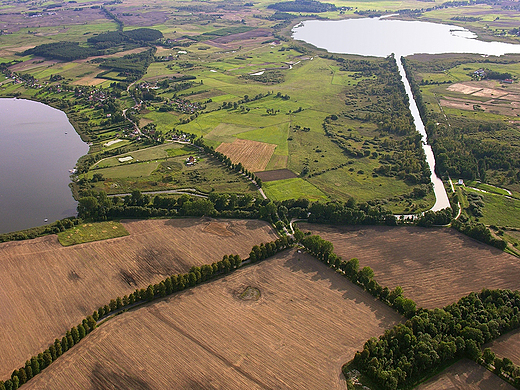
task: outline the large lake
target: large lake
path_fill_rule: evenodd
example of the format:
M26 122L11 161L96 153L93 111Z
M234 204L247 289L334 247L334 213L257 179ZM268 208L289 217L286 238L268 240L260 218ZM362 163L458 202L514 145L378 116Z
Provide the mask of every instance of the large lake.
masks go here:
M70 178L69 170L73 169L79 157L88 153L88 145L81 140L63 112L43 104L27 100L15 99L0 99L0 233L15 231L45 224L46 218L49 223L65 217L76 215L76 203L69 188Z
M337 21L320 21L312 20L303 22L293 28L293 38L304 41L333 53L342 53L368 56L385 57L393 53L396 57L399 69L410 103L410 108L417 130L422 136L426 159L432 173L431 179L436 197L436 201L431 210L436 211L450 206L447 194L442 182L435 173L435 159L431 148L427 143L427 136L399 57L421 53L433 54L450 53L472 53L486 55L501 55L509 53L520 53L520 46L501 42L486 42L475 39L476 35L466 29L456 26L416 21L405 21L383 18L363 18Z

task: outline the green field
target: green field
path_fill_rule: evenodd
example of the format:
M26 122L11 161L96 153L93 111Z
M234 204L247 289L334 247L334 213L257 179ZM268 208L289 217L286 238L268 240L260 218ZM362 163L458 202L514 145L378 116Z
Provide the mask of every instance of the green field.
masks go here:
M281 201L289 199L307 198L307 199L315 201L320 200L328 200L326 194L321 191L316 187L301 178L296 178L292 179L287 179L264 183L263 185L263 189L267 197L273 200Z
M103 240L130 235L121 223L114 221L109 221L107 222L85 223L62 232L58 233L58 239L62 246L67 246L90 242Z

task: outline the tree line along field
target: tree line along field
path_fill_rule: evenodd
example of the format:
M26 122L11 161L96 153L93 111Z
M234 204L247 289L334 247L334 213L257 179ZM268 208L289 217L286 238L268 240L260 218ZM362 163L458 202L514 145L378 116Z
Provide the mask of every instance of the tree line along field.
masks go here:
M416 227L389 228L385 227L331 227L312 224L298 224L303 231L311 231L324 239L333 243L335 252L344 259L358 258L361 266L369 266L374 270L376 281L391 289L398 285L403 288L405 296L416 302L418 306L431 309L444 306L455 302L464 295L485 288L518 290L520 286L520 266L516 257L471 239L452 229L428 229Z
M55 235L19 242L11 242L0 244L2 271L1 278L0 321L1 326L0 343L4 346L0 359L0 375L3 379L29 358L45 348L73 325L115 297L125 295L163 279L169 275L189 270L191 266L205 264L220 260L224 254L236 253L245 258L251 247L261 241L273 241L277 236L268 224L259 221L241 220L181 219L177 220L158 220L126 221L122 224L131 235L124 237L66 247L60 245Z
M338 389L346 387L341 375L341 365L352 357L367 338L381 334L383 330L402 321L401 316L309 255L291 249L261 263L243 268L228 276L118 316L106 323L26 385L28 389L45 386L60 389L106 388L116 386L124 388L146 389L172 387L177 388L323 388ZM247 294L248 288L257 290L257 294Z

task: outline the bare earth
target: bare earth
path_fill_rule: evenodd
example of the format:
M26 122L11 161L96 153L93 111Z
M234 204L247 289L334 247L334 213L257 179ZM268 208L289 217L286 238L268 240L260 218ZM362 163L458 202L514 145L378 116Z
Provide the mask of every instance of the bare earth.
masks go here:
M258 172L256 175L261 178L262 181L265 182L280 180L294 178L298 177L297 176L296 174L288 169L280 169L276 170L272 170L270 171Z
M515 388L497 376L471 360L464 359L451 366L447 369L434 377L427 382L418 386L415 390L512 390Z
M267 165L277 145L261 142L241 139L237 139L231 143L222 143L215 149L224 154L230 158L232 162L236 164L240 162L247 169L252 172L263 171Z
M403 320L398 314L309 255L293 251L287 251L261 263L245 267L228 276L200 286L114 318L91 334L75 348L68 352L26 385L27 390L44 388L61 389L230 389L346 389L346 384L341 373L341 366L353 357L368 338L382 334L384 330ZM248 287L259 290L259 299L246 299Z
M0 378L4 379L15 369L23 365L27 359L47 348L54 340L95 310L118 296L122 296L161 280L170 275L188 271L191 266L211 263L220 260L224 254L237 254L246 258L253 245L274 240L278 237L267 223L253 220L228 220L178 219L170 220L124 221L124 225L130 236L66 247L59 245L56 235L20 242L11 242L0 244L0 343Z
M454 302L473 291L479 291L484 288L495 289L499 288L516 290L520 289L520 260L488 245L482 244L452 229L430 229L415 227L331 227L315 224L300 224L302 231L311 231L334 244L334 251L346 261L354 257L359 259L360 267L369 266L374 270L376 280L382 285L391 288L400 285L404 290L405 296L412 299L420 306L426 308L443 307Z
M509 358L515 365L520 366L520 329L518 329L506 334L502 336L496 340L484 346L491 348L493 352L497 355L502 358Z

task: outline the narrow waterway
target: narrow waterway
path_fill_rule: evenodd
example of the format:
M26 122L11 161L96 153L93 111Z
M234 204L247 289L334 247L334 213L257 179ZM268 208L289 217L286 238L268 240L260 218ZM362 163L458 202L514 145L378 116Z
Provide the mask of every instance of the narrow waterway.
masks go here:
M417 131L422 135L423 147L431 173L431 181L433 185L436 201L431 210L437 211L450 206L447 194L442 181L435 173L435 158L430 145L427 144L427 135L414 99L401 62L401 57L421 53L435 54L448 53L471 53L499 56L508 53L520 53L520 46L501 42L485 42L475 39L477 36L469 30L456 26L416 21L405 21L382 18L364 18L335 21L323 21L311 20L303 22L293 28L293 38L304 41L333 53L355 54L366 56L385 57L394 53L410 104L410 108Z
M435 158L431 146L427 144L427 134L416 103L413 97L410 84L408 80L400 57L396 59L400 75L409 99L409 105L416 129L421 135L422 141L427 163L431 172L431 177L430 177L436 199L435 203L431 210L436 211L441 210L450 206L449 199L442 180L438 177L435 171Z

